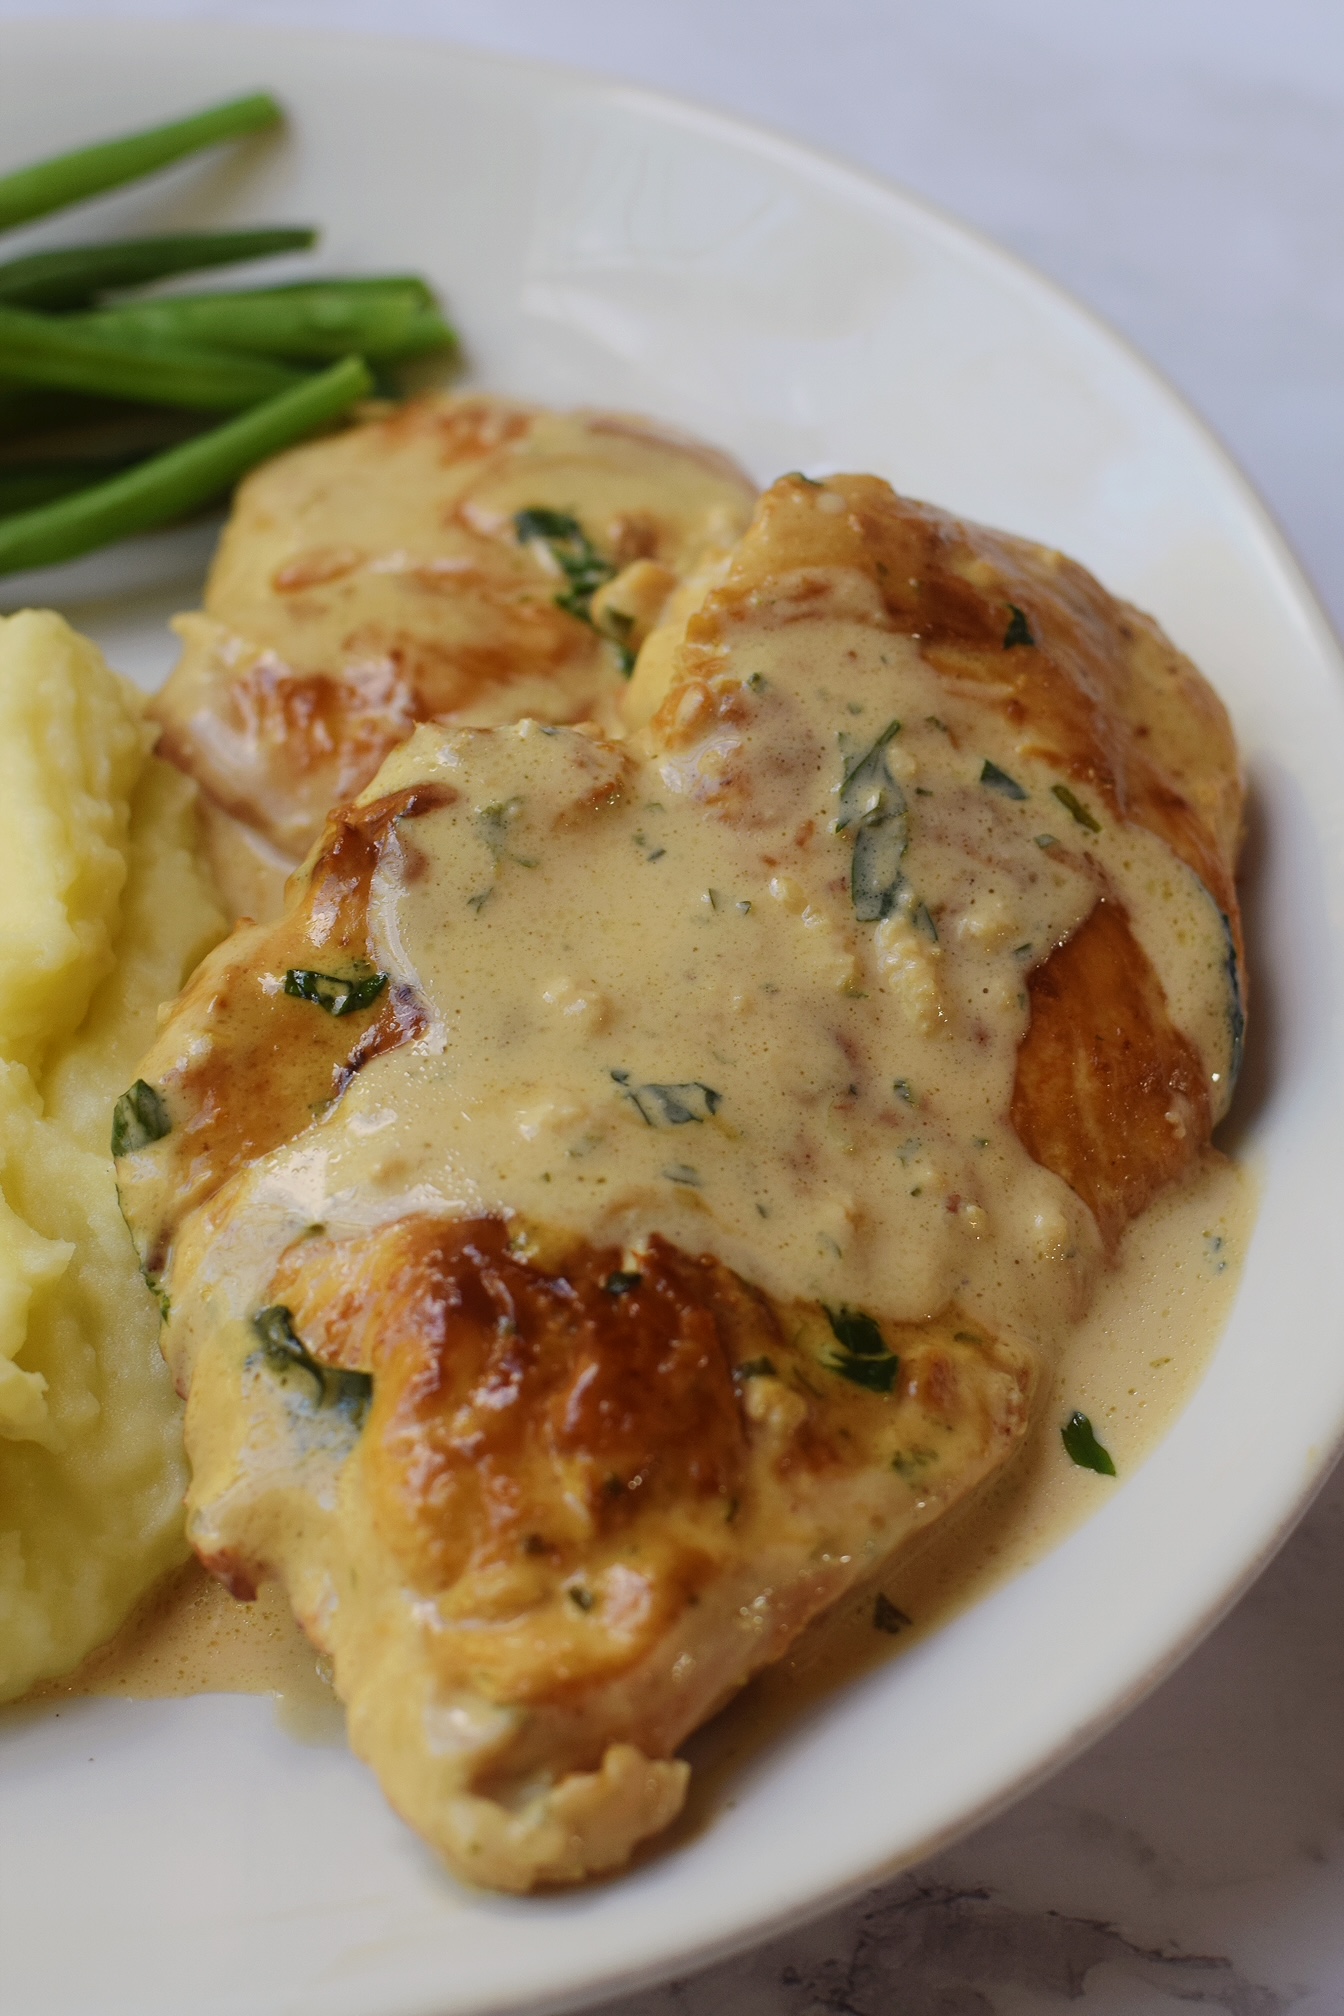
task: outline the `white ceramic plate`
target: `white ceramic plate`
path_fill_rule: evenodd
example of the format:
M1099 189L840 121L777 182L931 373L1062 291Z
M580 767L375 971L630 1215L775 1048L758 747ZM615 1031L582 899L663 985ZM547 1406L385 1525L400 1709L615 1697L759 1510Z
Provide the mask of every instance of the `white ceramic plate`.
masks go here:
M788 1921L930 1850L1010 1798L1114 1719L1192 1645L1278 1543L1324 1471L1344 1424L1344 1346L1337 1207L1344 1052L1344 687L1332 637L1264 513L1222 454L1162 383L1105 330L1011 259L900 194L782 141L647 94L431 46L212 29L64 23L0 28L0 149L7 164L266 82L295 110L291 137L103 205L106 228L241 219L323 219L331 268L421 268L438 281L462 326L476 381L541 399L646 409L727 446L763 479L791 467L876 469L907 490L1063 546L1161 619L1230 701L1255 783L1254 1050L1242 1132L1264 1178L1263 1206L1234 1320L1194 1401L1158 1452L1058 1551L930 1639L812 1709L730 1783L710 1824L682 1846L599 1888L523 1901L465 1894L386 1810L372 1778L341 1749L304 1747L282 1733L266 1700L223 1697L12 1712L0 1729L0 1946L6 2008L39 2016L425 2016L564 2007L675 1970ZM7 589L61 606L151 684L172 657L161 617L193 599L208 542L198 529Z

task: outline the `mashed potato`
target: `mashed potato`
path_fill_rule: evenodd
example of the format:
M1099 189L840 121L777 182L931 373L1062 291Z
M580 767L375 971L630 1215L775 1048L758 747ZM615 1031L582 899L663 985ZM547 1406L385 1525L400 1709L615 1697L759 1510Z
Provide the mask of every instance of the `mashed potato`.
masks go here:
M178 1404L158 1350L159 1309L139 1273L117 1202L109 1150L111 1111L155 1029L155 1012L224 929L224 917L195 851L194 786L149 754L154 737L136 691L109 671L97 650L51 613L28 612L0 621L0 1310L0 1700L68 1669L117 1628L140 1593L186 1553L180 1506L186 1479Z

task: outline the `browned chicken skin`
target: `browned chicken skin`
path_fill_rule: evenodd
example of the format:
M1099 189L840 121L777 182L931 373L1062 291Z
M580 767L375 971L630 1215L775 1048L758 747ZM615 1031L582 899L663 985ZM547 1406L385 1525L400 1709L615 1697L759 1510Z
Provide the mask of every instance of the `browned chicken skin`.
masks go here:
M714 589L671 604L632 681L629 742L554 725L418 731L355 805L336 811L277 923L243 928L205 964L144 1064L172 1128L120 1164L126 1214L172 1309L165 1346L187 1396L193 1544L240 1594L278 1574L313 1642L332 1655L353 1738L399 1809L469 1877L514 1889L611 1868L674 1815L685 1791L676 1745L816 1614L1003 1463L1024 1436L1041 1363L1086 1301L1127 1220L1202 1154L1235 1072L1243 1011L1233 870L1241 781L1219 703L1157 630L1060 557L904 502L871 477L776 484Z
M279 880L317 838L329 806L358 792L418 720L613 720L623 684L622 651L638 647L649 608L658 609L678 579L739 536L754 498L747 479L715 451L618 415L551 413L484 395L434 396L271 460L242 484L206 586L203 612L178 619L186 652L154 705L164 728L159 750L200 783L223 882L254 915L278 908ZM521 536L517 514L542 511L577 519L597 564L576 598L562 562L575 556L565 541Z

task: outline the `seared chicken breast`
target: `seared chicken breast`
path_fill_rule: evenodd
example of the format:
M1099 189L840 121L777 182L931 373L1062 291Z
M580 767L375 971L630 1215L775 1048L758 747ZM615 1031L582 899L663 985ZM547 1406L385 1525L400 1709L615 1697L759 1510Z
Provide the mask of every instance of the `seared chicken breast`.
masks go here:
M1085 1306L1127 1219L1199 1158L1230 1093L1243 1027L1240 937L1232 875L1241 808L1237 757L1218 701L1157 629L1060 557L906 503L874 478L789 479L766 495L718 583L650 637L629 692L627 740L584 725L420 726L327 826L274 924L244 926L206 961L168 1019L127 1100L142 1120L118 1165L125 1211L166 1311L165 1350L186 1398L192 1544L241 1596L278 1575L348 1705L351 1737L401 1811L467 1878L516 1890L612 1868L674 1815L685 1793L681 1740L828 1604L1004 1463L1025 1435L1042 1366Z
M328 807L355 794L420 719L611 721L642 637L680 579L735 542L751 514L753 486L723 455L637 419L598 413L558 414L478 394L425 396L381 417L272 459L242 484L207 582L203 611L178 618L185 653L156 703L163 754L196 779L204 794L210 840L226 894L253 916L277 911L281 881L319 836Z

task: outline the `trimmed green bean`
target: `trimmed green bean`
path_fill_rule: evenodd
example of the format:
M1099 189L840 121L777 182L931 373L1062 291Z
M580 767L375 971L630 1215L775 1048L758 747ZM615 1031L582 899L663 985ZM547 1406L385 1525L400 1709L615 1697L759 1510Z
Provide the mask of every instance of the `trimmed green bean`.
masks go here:
M288 252L312 249L319 234L309 227L277 227L264 229L167 235L100 245L88 245L36 253L0 265L0 304L52 311L89 308L103 293L139 286L177 274L272 257Z
M57 156L0 177L0 232L146 176L200 150L280 123L283 110L269 93L257 93L223 103L186 118Z
M371 376L360 358L347 358L248 412L180 446L74 496L0 520L0 575L55 564L177 519L220 495L257 463L334 420L371 389Z
M235 352L165 342L135 334L118 335L89 328L85 322L0 306L0 380L199 410L237 410L270 397L299 381L296 373L285 365Z
M191 294L129 304L73 318L69 325L109 336L204 345L277 357L326 360L354 353L382 360L394 360L448 347L456 338L438 313L422 280L401 277L365 282L325 281L273 288Z

